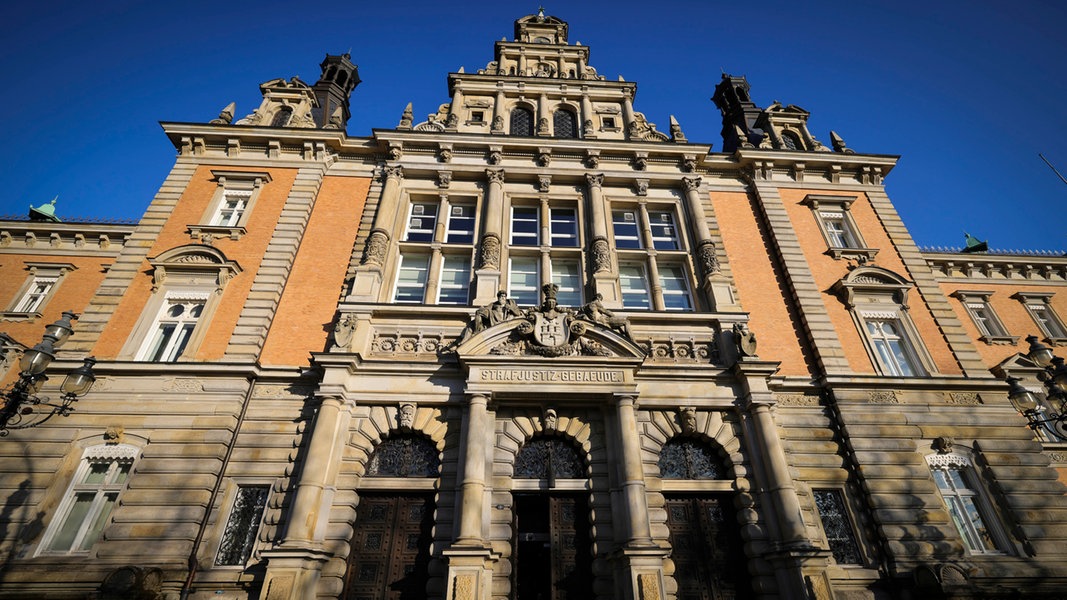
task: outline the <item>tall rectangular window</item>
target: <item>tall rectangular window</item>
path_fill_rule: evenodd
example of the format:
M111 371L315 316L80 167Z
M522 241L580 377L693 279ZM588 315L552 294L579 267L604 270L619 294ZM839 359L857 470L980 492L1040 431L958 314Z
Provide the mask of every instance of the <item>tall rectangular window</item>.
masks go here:
M254 549L257 535L270 492L269 486L240 486L238 490L229 516L227 520L215 562L215 566L242 566L246 564Z
M22 313L30 313L37 312L41 307L58 280L58 277L48 277L34 276L32 281L22 296L15 305L13 312Z
M856 236L851 230L850 225L843 212L819 211L819 215L831 248L856 248L860 246L856 241Z
M394 301L401 303L420 303L424 301L429 265L429 255L424 253L406 253L401 255L394 295Z
M153 326L152 331L141 351L138 360L157 362L175 362L183 353L193 333L204 308L207 298L207 293L184 294L180 293L170 293L167 297Z
M57 518L50 526L42 545L43 552L73 553L87 551L99 538L130 475L136 451L132 446L122 445L116 447L96 447L88 449L75 475L75 479L60 506Z
M1027 303L1026 307L1044 334L1049 338L1059 339L1060 338L1067 338L1067 333L1058 318L1053 312L1048 305L1041 303Z
M550 223L551 245L555 247L577 247L579 244L577 218L577 213L576 209L570 208L552 208L550 211Z
M539 235L539 211L537 207L521 206L516 206L512 208L512 215L511 244L521 246L537 246L540 244Z
M849 519L847 508L843 494L838 490L813 490L814 498L819 515L830 549L835 560L839 564L863 564L858 543Z
M978 483L976 474L969 458L954 453L927 456L927 460L937 487L955 526L969 551L973 553L997 553L1007 546L1004 534L1000 529L991 508Z
M623 307L629 309L641 309L646 310L650 309L650 297L648 283L644 266L639 264L619 264L619 277Z
M540 283L539 258L533 257L512 257L510 261L508 295L520 305L535 306L539 304L539 291Z
M448 216L446 231L446 243L467 244L473 243L474 236L475 216L475 209L474 205L468 204L455 204L450 206Z
M471 275L471 260L469 256L457 256L447 255L443 257L437 303L442 304L459 304L464 305L468 303L469 286Z
M436 227L438 203L434 202L413 202L411 205L411 210L408 221L405 240L412 242L429 242L433 241L434 231Z
M693 309L684 268L679 265L660 265L659 271L665 310L688 310Z
M552 259L552 283L559 286L557 297L558 305L572 307L582 306L582 289L580 268L578 260Z
M668 211L649 211L648 213L654 248L658 250L677 250L679 246L677 231L672 213Z
M866 318L865 323L869 339L873 347L878 360L886 375L897 376L914 376L925 374L921 368L909 341L904 334L900 321L895 319L875 318Z
M637 210L612 210L613 225L613 229L616 247L620 249L638 249L642 248L637 215Z
M209 221L211 225L233 227L238 225L248 207L249 201L252 195L252 190L226 190L213 218Z

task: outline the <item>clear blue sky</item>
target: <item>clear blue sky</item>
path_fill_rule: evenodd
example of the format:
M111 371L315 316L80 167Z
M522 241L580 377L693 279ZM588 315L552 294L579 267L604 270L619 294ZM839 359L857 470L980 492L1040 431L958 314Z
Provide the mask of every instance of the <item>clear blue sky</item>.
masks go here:
M1067 65L1067 1L984 2L978 1L833 2L597 1L546 4L546 12L570 22L570 39L591 47L591 63L604 75L638 82L635 106L663 131L673 113L689 139L721 147L719 114L709 99L722 71L748 76L756 104L793 103L811 112L810 130L827 145L832 128L856 151L903 156L887 181L888 191L920 245L960 245L964 229L1000 248L1067 250L1064 210L1067 187L1038 157L1039 152L1067 174ZM462 66L472 72L492 60L493 41L512 36L514 19L536 11L536 2L245 2L144 2L103 0L99 2L20 2L5 9L0 30L0 64L8 79L0 125L0 214L19 214L58 195L60 216L139 218L173 164L174 152L157 121L208 122L230 101L237 101L237 119L258 107L260 82L295 75L313 84L323 55L350 50L364 80L353 95L349 135L368 136L372 128L394 128L406 103L412 101L419 120L447 101L446 74Z

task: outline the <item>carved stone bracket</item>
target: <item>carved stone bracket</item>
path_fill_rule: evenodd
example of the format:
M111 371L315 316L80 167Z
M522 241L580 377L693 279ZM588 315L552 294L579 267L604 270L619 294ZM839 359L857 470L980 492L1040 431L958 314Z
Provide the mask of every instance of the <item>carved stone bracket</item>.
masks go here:
M699 177L683 177L682 181L685 192L690 192L697 191L702 183L702 179Z
M588 173L586 175L587 185L591 188L598 187L596 188L602 187L604 179L604 175L600 173Z
M634 182L634 189L635 193L639 196L647 196L649 183L649 179L636 179Z
M538 189L540 193L545 193L549 192L552 179L550 175L538 175Z
M486 176L489 183L496 183L503 184L505 180L504 170L500 169L486 169Z

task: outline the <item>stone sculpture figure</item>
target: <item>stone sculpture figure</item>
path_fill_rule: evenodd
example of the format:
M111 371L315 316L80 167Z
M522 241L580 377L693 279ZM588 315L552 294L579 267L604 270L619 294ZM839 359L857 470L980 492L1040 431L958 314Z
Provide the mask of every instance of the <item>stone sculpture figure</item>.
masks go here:
M625 337L631 339L632 337L628 320L623 317L618 317L602 304L602 293L596 293L593 300L581 307L580 313L583 318L617 331Z

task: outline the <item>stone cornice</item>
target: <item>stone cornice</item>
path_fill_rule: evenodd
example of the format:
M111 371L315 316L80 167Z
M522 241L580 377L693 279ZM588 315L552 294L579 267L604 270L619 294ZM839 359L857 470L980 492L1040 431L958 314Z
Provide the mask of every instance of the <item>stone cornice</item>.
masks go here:
M0 225L0 253L40 253L55 256L69 255L73 256L94 255L116 256L136 226L132 224L106 224L70 222L20 221L1 220Z
M923 256L938 279L944 281L965 281L987 283L1007 283L1028 281L1035 282L1052 282L1061 283L1067 280L1067 257L1014 254L1010 255L947 253L924 253Z

